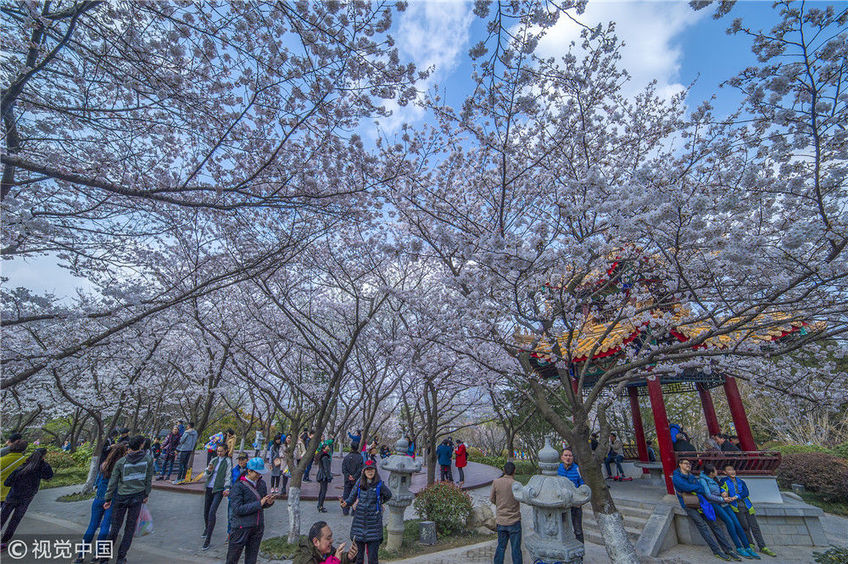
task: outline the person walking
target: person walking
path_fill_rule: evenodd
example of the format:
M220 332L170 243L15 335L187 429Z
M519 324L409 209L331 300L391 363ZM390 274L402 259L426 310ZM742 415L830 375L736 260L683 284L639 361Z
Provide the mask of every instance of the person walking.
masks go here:
M270 473L270 494L277 494L279 490L282 473L282 461L280 455L282 447L282 435L276 435L269 446L267 453L267 458L271 466Z
M156 480L170 480L176 455L176 451L180 438L178 427L174 426L169 434L165 438L161 445L161 453L160 458L162 461L161 475Z
M503 564L505 556L507 543L511 543L512 564L522 564L521 538L522 532L520 505L513 495L512 488L514 483L515 465L512 461L507 461L504 466L504 474L492 482L490 500L496 507L496 519L498 542L494 557L494 564Z
M8 452L0 458L0 502L4 503L7 495L10 488L5 485L5 481L12 472L24 464L26 460L25 452L28 445L26 441L19 439L8 446Z
M171 483L175 484L181 484L185 479L198 438L198 434L194 427L194 422L188 422L186 430L182 434L176 448L176 451L179 463L177 479Z
M333 476L331 468L332 457L330 453L331 444L324 444L317 456L318 471L316 476L316 480L319 484L318 505L318 511L324 513L328 512L324 504L329 483L332 481Z
M121 443L111 448L106 460L100 466L95 482L95 496L92 503L90 521L82 541L83 547L90 546L96 532L99 528L98 541L104 541L109 537L111 521L112 509L104 509L105 495L112 472L118 460L125 456L127 449L126 443ZM75 564L84 563L85 551L80 551L77 556Z
M122 540L117 552L117 564L124 564L135 533L136 526L142 505L147 502L152 487L153 463L143 450L144 438L140 436L134 436L127 443L128 453L118 460L111 474L104 498L103 510L109 510L113 506L109 538L114 546L126 517L126 524ZM101 564L108 562L108 558L103 558Z
M293 557L292 564L351 564L358 554L356 542L347 550L344 542L338 548L333 547L333 536L332 531L327 523L323 521L318 521L311 526L308 535L300 540L297 551Z
M580 473L579 467L574 461L573 451L569 448L565 448L561 454L561 462L558 468L557 475L569 478L576 488L585 484ZM582 506L573 506L570 511L571 513L571 518L575 536L578 541L584 543L584 538L582 524L582 519L583 515Z
M678 462L678 468L673 472L672 481L679 502L682 508L694 525L716 558L725 561L741 561L740 557L734 552L730 542L716 522L716 517L711 505L703 496L704 490L700 480L692 472L691 460L681 458Z
M701 483L704 490L703 495L711 504L718 518L723 521L739 555L745 558L754 559L762 558L748 547L747 536L738 519L729 506L730 501L736 501L724 498L721 487L717 480L717 470L713 464L706 464L700 476Z
M248 457L245 452L240 452L237 458L237 462L233 467L231 474L231 491L233 486L247 473L247 465ZM228 539L231 532L232 508L232 497L231 495L227 497L228 501L228 510L227 527Z
M25 463L13 470L3 481L3 485L10 488L0 511L0 526L5 526L0 543L5 548L25 514L29 505L38 491L41 480L50 480L53 476L53 469L44 459L47 450L43 448L38 448L27 458Z
M730 506L746 534L751 551L755 549L755 540L759 551L770 556L777 557L776 553L766 546L757 520L755 509L749 498L749 491L747 485L743 479L737 477L735 467L732 463L726 463L723 470L726 476L720 482L722 490L728 495L724 498L730 500Z
M463 441L459 439L457 441L457 446L455 452L455 464L457 468L459 476L459 480L458 484L461 488L464 484L464 469L467 465L467 451Z
M267 487L262 477L266 470L262 457L254 457L246 463L247 472L232 488L230 494L232 506L231 532L226 560L226 564L237 564L243 551L245 554L244 564L255 564L258 558L259 550L264 530L264 510L274 504L274 496L267 493Z
M453 451L448 439L444 439L436 450L437 460L440 467L440 480L453 482L453 478L451 466Z
M313 430L310 430L304 444L307 455L309 457L309 461L304 471L303 481L308 482L312 482L309 477L317 452L315 441L315 434Z
M205 526L203 535L205 539L201 549L206 551L210 545L211 539L216 523L217 510L223 498L228 496L231 487L232 469L232 461L227 452L225 444L219 444L216 448L216 458L213 459L205 470L206 480L204 511Z
M343 488L343 499L347 499L356 483L360 478L364 463L359 452L359 443L351 443L350 452L346 455L342 462L342 477L344 481ZM343 507L342 511L345 516L349 515L350 511L350 507Z
M607 474L607 479L613 479L617 481L629 481L633 479L625 476L622 465L624 448L622 442L615 433L611 433L609 441L609 450L606 458L604 462ZM613 461L616 466L616 475L613 477L610 465Z
M353 518L351 526L350 537L356 544L357 548L356 564L363 564L367 552L368 564L378 564L378 550L383 538L383 525L382 512L383 504L392 498L392 493L388 486L382 481L377 471L376 463L370 460L365 462L362 475L348 497L339 501L342 509L353 506Z

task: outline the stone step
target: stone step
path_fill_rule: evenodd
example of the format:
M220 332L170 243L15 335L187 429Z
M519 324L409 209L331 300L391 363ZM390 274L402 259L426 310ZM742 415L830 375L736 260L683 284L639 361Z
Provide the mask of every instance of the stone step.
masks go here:
M637 531L641 534L641 532L647 522L647 519L639 517L623 514L625 528L630 528ZM583 518L584 528L587 524L590 525L597 526L597 521L593 513L584 512Z

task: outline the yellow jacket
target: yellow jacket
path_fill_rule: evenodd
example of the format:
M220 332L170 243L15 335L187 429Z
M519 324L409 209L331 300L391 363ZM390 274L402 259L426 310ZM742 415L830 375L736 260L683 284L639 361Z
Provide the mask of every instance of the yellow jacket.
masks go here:
M5 500L10 488L4 485L5 480L12 472L14 470L22 465L28 457L23 453L8 453L0 458L0 501L5 501Z

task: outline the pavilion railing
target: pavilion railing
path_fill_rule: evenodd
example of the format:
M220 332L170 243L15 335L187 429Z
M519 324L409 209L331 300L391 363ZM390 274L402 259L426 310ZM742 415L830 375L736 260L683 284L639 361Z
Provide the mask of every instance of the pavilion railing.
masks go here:
M701 467L705 464L713 464L721 473L725 465L729 463L733 464L738 474L743 475L774 475L781 462L781 453L773 451L744 451L732 452L710 451L697 451L695 452L675 452L675 463L682 458L688 459L693 462L693 468Z

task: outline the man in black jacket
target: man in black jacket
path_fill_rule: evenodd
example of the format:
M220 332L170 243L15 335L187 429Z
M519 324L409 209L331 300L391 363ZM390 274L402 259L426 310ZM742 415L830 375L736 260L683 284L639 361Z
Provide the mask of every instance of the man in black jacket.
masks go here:
M361 474L363 466L363 459L359 452L359 443L354 442L351 445L350 453L343 459L342 466L342 474L344 482L343 498L347 499ZM350 514L350 507L345 507L342 512L346 516Z
M229 496L232 507L231 528L226 564L237 564L243 550L245 554L245 564L256 564L258 556L260 545L264 531L264 509L273 505L275 496L267 494L267 487L261 475L266 472L263 459L259 457L255 457L247 462L247 474L231 487Z

